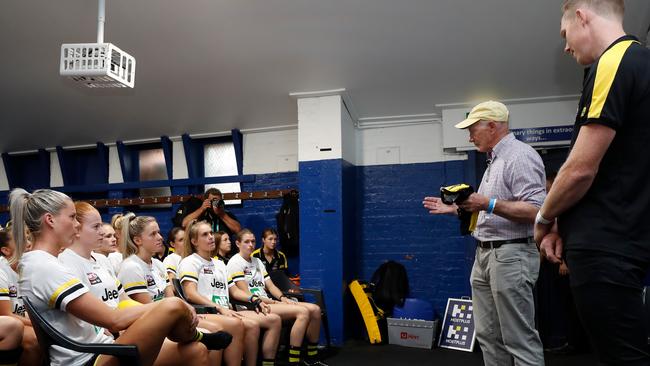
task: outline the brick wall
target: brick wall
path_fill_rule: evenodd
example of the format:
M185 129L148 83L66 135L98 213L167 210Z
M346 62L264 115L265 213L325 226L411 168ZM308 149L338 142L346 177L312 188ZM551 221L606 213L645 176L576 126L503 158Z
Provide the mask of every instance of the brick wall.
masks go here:
M357 236L359 245L358 278L369 280L379 265L388 260L394 260L404 265L407 269L412 297L424 299L433 303L435 311L442 317L448 297L470 296L469 275L474 253L474 245L471 239L459 235L458 220L453 217L431 216L422 206L422 200L425 196L438 195L440 186L463 182L466 162L461 161L398 165L357 167Z

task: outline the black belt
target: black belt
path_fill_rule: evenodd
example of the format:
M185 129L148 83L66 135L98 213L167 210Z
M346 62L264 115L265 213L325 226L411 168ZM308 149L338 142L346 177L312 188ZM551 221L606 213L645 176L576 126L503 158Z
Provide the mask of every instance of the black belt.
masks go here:
M508 244L521 243L519 244L527 243L525 244L532 243L534 237L527 237L523 238L519 238L506 240L482 241L477 241L478 246L484 249L490 249L497 248L503 245Z

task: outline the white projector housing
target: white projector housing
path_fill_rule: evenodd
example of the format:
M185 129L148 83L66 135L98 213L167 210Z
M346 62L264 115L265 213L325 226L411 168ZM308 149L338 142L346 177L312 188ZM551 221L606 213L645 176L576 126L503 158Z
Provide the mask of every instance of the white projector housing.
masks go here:
M60 75L68 77L74 81L89 88L133 88L135 79L135 69L136 63L135 58L120 49L111 43L79 43L75 44L62 44L61 48Z

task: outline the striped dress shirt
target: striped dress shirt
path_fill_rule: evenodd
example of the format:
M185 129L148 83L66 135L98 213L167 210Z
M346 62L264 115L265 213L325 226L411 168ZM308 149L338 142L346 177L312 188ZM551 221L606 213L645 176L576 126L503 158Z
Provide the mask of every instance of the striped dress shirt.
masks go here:
M477 192L487 197L497 199L496 207L500 206L498 201L525 201L537 207L541 206L546 196L545 185L545 173L543 161L538 153L530 146L516 139L513 134L509 133L499 141L492 151L488 153L488 165ZM477 224L473 236L480 241L506 240L533 236L533 224L518 223L494 214L489 214L485 211L480 211Z

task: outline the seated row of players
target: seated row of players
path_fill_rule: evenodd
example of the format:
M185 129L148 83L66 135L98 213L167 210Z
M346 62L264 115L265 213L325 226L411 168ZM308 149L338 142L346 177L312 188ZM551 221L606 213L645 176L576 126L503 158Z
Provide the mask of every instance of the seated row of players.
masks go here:
M164 365L168 364L209 365L218 364L220 355L218 351L229 345L232 336L224 332L209 333L196 328L200 320L191 306L176 298L168 298L149 304L136 304L122 296L120 284L92 251L103 237L101 218L95 208L80 206L79 223L74 203L64 194L50 190L39 190L31 194L21 189L14 189L9 196L12 222L12 235L15 245L12 261L18 261L19 280L18 285L18 295L28 297L46 320L73 340L84 343L112 343L137 345L142 365ZM116 365L120 362L114 357L102 355L84 354L54 346L49 349L50 365ZM31 251L28 247L27 233L31 243Z
M297 364L300 360L300 346L306 333L309 344L305 365L318 364L316 347L320 324L320 309L314 304L295 303L285 298L269 279L260 262L249 257L255 246L254 234L243 230L236 241L242 253L236 256L246 263L226 268L223 262L211 259L216 244L210 226L200 222L192 225L184 242L185 257L179 265L183 286L190 301L215 306L220 314L196 316L192 308L172 297L171 289L165 278L163 265L152 257L163 246L156 219L128 214L116 220L117 231L102 223L99 213L89 204L82 202L73 205L69 198L60 192L40 190L31 195L23 190L14 190L11 195L12 221L18 223L14 229L16 251L7 256L18 258L23 272L19 292L29 297L50 322L80 342L128 343L138 345L144 364L219 364L222 358L227 365L239 365L243 355L247 365L256 365L260 328L264 329L262 354L266 365L273 365L278 343L281 319L295 319L291 332L290 363ZM117 364L113 357L82 354L54 347L50 351L51 364ZM228 308L229 296L242 301L252 301L261 313L251 311L235 312ZM113 264L104 256L115 249L115 237L120 238L120 252L124 259L116 276ZM33 250L22 256L28 243L20 226L27 226L33 238ZM32 330L25 326L25 338L37 346ZM26 355L39 355L38 350L29 350L24 341L23 361ZM264 289L268 290L281 301L269 299ZM170 315L163 317L153 315L164 312ZM146 331L147 339L137 338ZM223 355L214 350L224 349Z
M162 267L166 268L168 282L177 277L181 281L187 298L191 303L215 306L219 315L241 319L245 329L244 354L246 365L256 365L259 336L263 328L262 349L263 365L273 365L276 355L282 320L294 320L290 335L289 364L298 364L301 359L301 346L306 335L308 344L304 365L322 365L318 358L318 340L320 332L321 314L319 306L310 303L296 302L286 298L270 279L262 261L254 257L255 239L254 234L248 229L241 230L237 235L236 243L240 252L233 257L237 266L229 263L231 247L229 234L222 232L213 233L209 223L192 221L185 231L177 227L170 232L168 239L175 251L166 257L163 264L154 257L151 267L158 269L151 275L159 285L147 287L152 296L163 296L162 284L163 280ZM126 259L120 266L119 277L124 284L126 293L133 298L140 292L145 292L137 280L142 281L142 272L124 269L124 265L131 266ZM258 312L249 311L235 312L230 309L230 297L239 301L249 301L258 305ZM134 218L133 213L114 219L115 233L120 238L128 238L124 223ZM263 234L265 244L270 244L273 251L277 242L277 233L272 229L266 229ZM230 365L242 356L232 346L225 350L225 362ZM207 315L208 319L218 323L226 323L223 329L233 333L236 326L231 320ZM286 257L276 250L275 257L284 261L274 260L270 262L279 269L286 270ZM158 240L148 253L147 257L162 250L162 243ZM266 292L266 288L278 300L271 299ZM127 253L128 249L121 245L120 252ZM111 231L106 236L110 239Z
M286 255L281 251L277 249L278 235L275 229L269 227L262 231L262 246L252 252L252 256L261 260L264 265L267 272L277 271L281 271L288 275L288 263ZM171 271L175 277L177 267L182 257L185 234L185 229L178 227L174 227L169 233L168 238L168 242L170 249L170 253L164 258L163 263L168 271ZM213 233L215 240L215 249L212 254L213 258L223 261L226 265L232 256L232 245L229 234L223 231ZM112 234L108 232L105 237L110 238Z
M290 335L289 364L299 364L301 346L306 335L308 344L307 355L303 363L309 365L323 365L318 359L317 345L320 331L321 313L319 306L310 303L296 302L289 299L273 284L261 260L253 256L255 245L255 236L249 229L243 229L237 235L236 243L239 253L228 259L231 244L228 234L224 232L213 233L210 224L204 221L194 222L189 224L187 230L177 229L170 231L169 240L175 251L165 258L164 262L169 280L177 278L181 281L186 296L191 303L215 306L220 314L234 314L242 316L247 335L245 355L247 365L253 365L257 352L256 345L253 341L262 327L265 331L262 343L262 355L265 360L274 360L277 348L278 340L282 320L294 320ZM256 304L263 316L250 311L234 313L229 307L230 297L239 301L250 301ZM262 235L266 238L273 236L277 239L275 232L267 229ZM256 336L247 337L251 328ZM276 300L267 295L267 290Z

